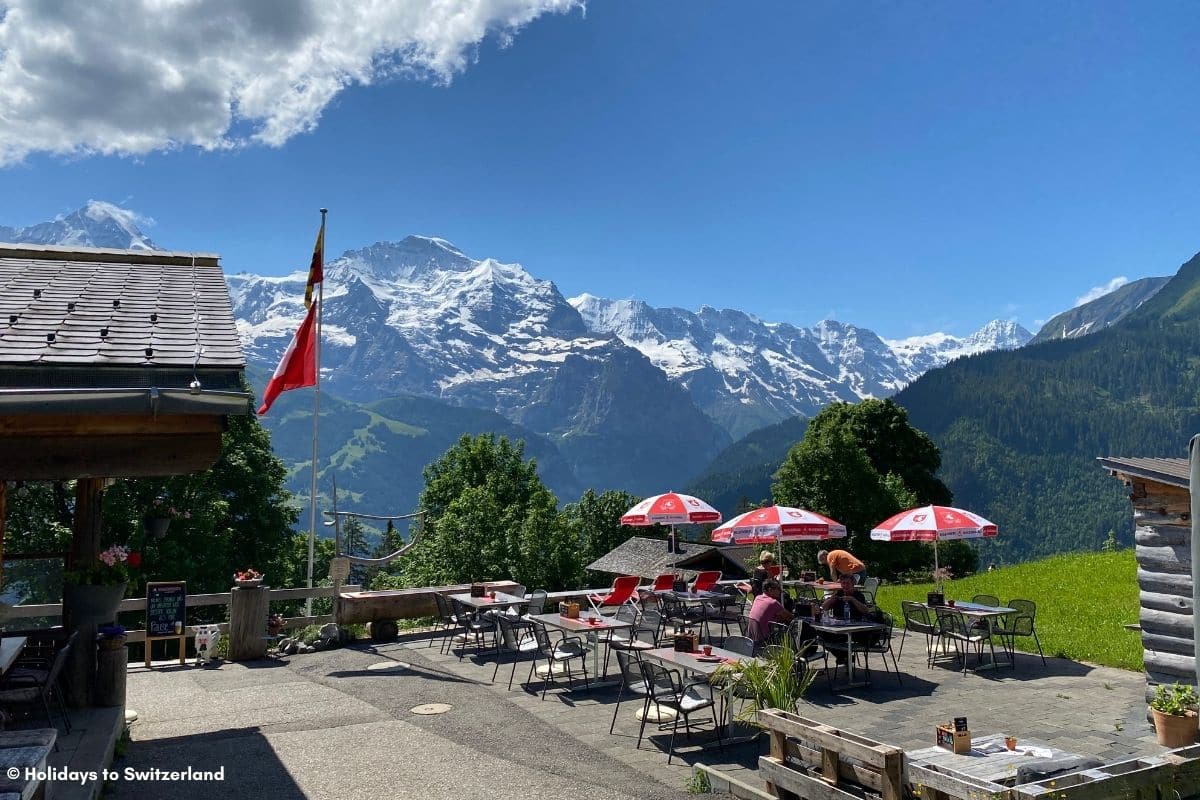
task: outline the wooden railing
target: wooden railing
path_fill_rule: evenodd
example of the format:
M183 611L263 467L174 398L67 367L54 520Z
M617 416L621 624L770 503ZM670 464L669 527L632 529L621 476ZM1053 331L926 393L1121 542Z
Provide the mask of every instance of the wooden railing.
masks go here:
M8 621L39 618L60 618L62 613L62 603L49 604L21 605L10 607L4 616ZM268 589L269 603L314 598L332 598L335 590L331 587ZM186 605L188 610L204 607L227 606L231 603L231 591L219 593L188 595ZM334 621L333 614L284 618L284 629L298 628L311 624L322 624ZM124 599L118 608L119 612L146 612L146 597ZM145 629L127 630L129 644L145 641ZM361 586L343 586L343 591L361 591ZM224 631L228 632L228 622L215 623Z

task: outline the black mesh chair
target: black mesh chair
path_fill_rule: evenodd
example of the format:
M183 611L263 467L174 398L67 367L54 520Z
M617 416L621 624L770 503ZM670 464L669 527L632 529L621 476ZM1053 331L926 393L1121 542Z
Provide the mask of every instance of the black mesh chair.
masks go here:
M681 717L685 724L685 736L690 739L691 729L691 716L700 711L710 711L720 747L723 752L723 738L720 724L717 718L716 705L711 686L706 682L684 684L678 671L667 669L659 664L643 661L640 665L645 683L650 691L645 700L637 747L639 748L644 734L647 715L651 702L676 712L668 750L668 765L673 757L675 739ZM702 688L707 694L700 693Z
M70 733L71 725L59 686L64 666L75 643L78 632L74 632L55 653L52 660L44 666L27 663L20 667L14 666L4 677L0 685L0 708L7 710L16 707L41 705L46 717L48 727L55 728L50 703L51 699L55 699L64 722L65 732ZM56 741L55 750L59 747Z
M888 670L887 657L891 656L892 664L898 683L903 686L896 657L891 645L894 623L892 616L886 612L878 611L875 620L883 626L881 630L875 633L872 637L860 650L864 655L864 663L869 681L870 671L870 654L879 654L886 670Z
M540 697L544 700L547 688L554 675L555 666L561 664L565 666L570 688L574 687L574 675L570 663L579 658L586 686L588 682L586 663L586 649L580 637L562 635L557 643L552 640L545 625L535 621L532 628L538 654L531 664L527 682L531 681L538 661L546 658L547 666Z
M987 594L976 594L973 597L971 602L975 604L996 607L1000 607L1000 602L998 596Z
M1016 613L1008 614L1000 618L996 624L994 630L995 635L1002 640L1008 651L1011 662L1015 670L1015 638L1020 637L1029 637L1034 640L1043 663L1047 663L1036 630L1036 604L1032 601L1020 599L1012 599L1007 603L1007 607L1013 608Z
M662 618L667 626L689 630L693 628L700 628L702 637L704 632L706 618L702 607L698 609L690 607L681 601L668 595L663 595L660 599Z
M940 637L940 632L927 606L916 602L908 601L902 601L901 606L904 622L904 627L897 656L901 655L906 637L909 631L926 636L926 653L927 667L932 667L934 652L934 644Z
M638 653L653 649L657 646L658 629L661 623L661 617L655 612L642 612L641 616L633 606L625 605L618 609L614 618L630 622L632 626L627 633L623 630L611 630L605 640L608 646L604 661L603 674L607 675L609 656L615 652L623 652L636 655ZM653 614L654 618L643 625L642 621L645 614Z
M449 600L455 616L463 629L464 639L459 651L459 660L463 658L468 639L474 637L476 648L482 648L486 646L484 639L484 633L495 634L496 628L495 620L473 612L460 601L450 596ZM454 640L451 636L451 645Z
M621 677L621 681L610 728L610 735L614 732L617 717L620 705L626 693L637 695L643 698L649 696L650 692L641 669L641 663L635 654L623 651L615 651Z
M975 649L978 665L982 663L982 651L984 643L988 644L994 664L995 660L994 642L990 627L973 627L961 612L953 608L945 607L937 607L936 615L940 641L943 647L948 642L953 644L957 656L962 660L962 672L967 672L967 650Z
M539 653L539 646L535 638L524 636L522 631L513 620L509 619L507 615L499 615L496 620L498 627L498 634L496 638L496 663L492 680L493 684L503 659L507 657L512 660L512 668L507 688L511 690L517 663L526 658L537 658Z
M440 652L446 652L455 634L466 631L455 615L447 598L436 591L433 595L437 611L437 617L435 625L434 636L440 633L444 635L440 645ZM432 646L433 637L432 635L427 646Z
M726 638L722 645L723 649L733 652L739 655L750 657L754 655L755 645L750 637L733 635Z
M721 592L725 596L718 600L704 603L705 614L711 630L711 625L715 623L721 626L723 637L728 636L732 626L739 623L739 618L745 612L745 596L734 585L716 587L713 591Z

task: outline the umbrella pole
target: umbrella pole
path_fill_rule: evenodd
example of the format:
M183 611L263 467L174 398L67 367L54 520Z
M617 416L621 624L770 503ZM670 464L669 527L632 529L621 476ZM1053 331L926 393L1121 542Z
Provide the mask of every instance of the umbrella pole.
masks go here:
M938 543L939 541L935 533L934 543L935 561L934 575L937 591L942 591L942 583L940 573L938 550Z

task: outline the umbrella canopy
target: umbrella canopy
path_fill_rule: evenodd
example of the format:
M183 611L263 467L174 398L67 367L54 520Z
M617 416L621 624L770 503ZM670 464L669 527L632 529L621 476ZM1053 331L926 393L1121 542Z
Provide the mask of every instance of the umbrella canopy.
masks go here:
M628 510L621 518L620 523L624 525L639 526L648 526L658 524L681 524L721 522L722 514L701 499L685 494L669 492L647 498Z
M845 526L822 515L807 510L775 505L741 514L713 531L711 539L715 542L732 542L738 544L762 544L792 541L819 541L827 539L845 537L847 533Z
M932 505L911 509L897 514L881 523L870 532L871 539L881 541L934 541L990 537L996 536L999 530L995 524L972 512L956 508Z

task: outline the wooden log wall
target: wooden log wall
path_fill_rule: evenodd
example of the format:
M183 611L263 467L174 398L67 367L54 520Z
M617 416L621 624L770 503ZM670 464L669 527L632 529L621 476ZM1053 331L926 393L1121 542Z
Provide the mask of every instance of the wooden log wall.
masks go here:
M1158 684L1179 682L1192 684L1196 683L1190 544L1191 532L1187 490L1164 493L1165 487L1157 487L1155 494L1134 494L1135 548L1140 599L1140 620L1147 684L1146 696L1148 702Z

